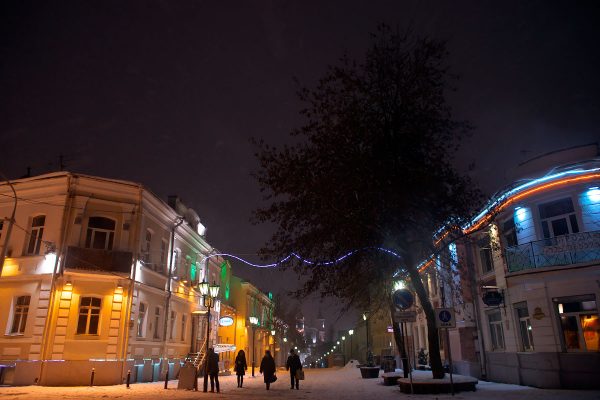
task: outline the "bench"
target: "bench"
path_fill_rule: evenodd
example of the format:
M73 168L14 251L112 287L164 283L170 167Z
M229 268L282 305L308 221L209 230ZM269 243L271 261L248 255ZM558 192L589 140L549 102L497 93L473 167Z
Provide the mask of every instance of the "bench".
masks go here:
M388 386L392 386L397 384L398 379L403 377L404 376L402 372L387 372L382 374L383 382L384 385Z

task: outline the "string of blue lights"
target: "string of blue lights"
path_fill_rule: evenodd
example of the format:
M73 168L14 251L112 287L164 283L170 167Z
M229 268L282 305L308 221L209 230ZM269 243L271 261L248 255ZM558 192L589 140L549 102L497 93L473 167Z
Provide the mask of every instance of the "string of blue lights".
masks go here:
M215 253L202 258L201 263L203 263L211 258L218 257L225 257L232 258L255 268L274 268L282 265L295 258L304 264L315 266L320 265L326 266L336 264L354 255L359 252L373 250L383 252L401 260L401 256L392 250L381 247L366 247L364 248L351 250L347 253L333 260L321 261L316 261L307 259L294 252L291 253L280 260L273 263L263 264L256 264L236 255L227 253Z

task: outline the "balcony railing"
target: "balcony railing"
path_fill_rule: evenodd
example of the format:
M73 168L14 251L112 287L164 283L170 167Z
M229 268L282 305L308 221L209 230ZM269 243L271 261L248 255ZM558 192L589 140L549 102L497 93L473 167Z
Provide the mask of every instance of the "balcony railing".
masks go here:
M510 247L505 248L506 259L509 272L516 272L531 269L565 265L569 265L589 262L600 261L600 231L593 231L559 236Z
M85 248L70 246L69 245L65 261L65 268L70 269L87 270L124 273L130 273L133 256L132 252L105 250Z

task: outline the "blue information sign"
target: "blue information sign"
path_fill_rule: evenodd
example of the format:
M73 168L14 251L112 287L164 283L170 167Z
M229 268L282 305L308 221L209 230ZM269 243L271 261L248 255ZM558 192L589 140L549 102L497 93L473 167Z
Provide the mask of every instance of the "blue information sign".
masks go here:
M393 301L396 307L400 308L402 310L410 308L414 303L414 296L409 290L405 289L398 289L393 294Z

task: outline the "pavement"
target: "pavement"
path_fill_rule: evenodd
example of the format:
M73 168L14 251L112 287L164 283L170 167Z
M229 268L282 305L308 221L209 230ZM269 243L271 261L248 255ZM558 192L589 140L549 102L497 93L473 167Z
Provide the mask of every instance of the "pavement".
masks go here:
M236 375L220 377L221 393L207 393L182 390L177 390L177 380L170 381L167 391L163 388L165 382L141 383L132 384L129 390L124 385L89 387L46 387L36 386L14 387L0 387L0 398L15 400L68 400L116 398L123 399L156 399L162 397L173 399L241 399L245 400L264 399L283 399L368 400L409 399L432 400L437 399L496 400L522 399L533 400L600 400L600 391L551 390L479 381L476 392L457 393L454 397L449 394L437 395L416 395L402 394L397 386L384 386L381 379L362 379L357 368L329 368L327 369L305 369L306 379L300 383L300 390L290 390L288 372L278 371L278 381L271 385L271 390L267 391L260 374L253 378L247 374L245 378L243 388L237 388ZM415 375L431 373L423 371L415 371Z

